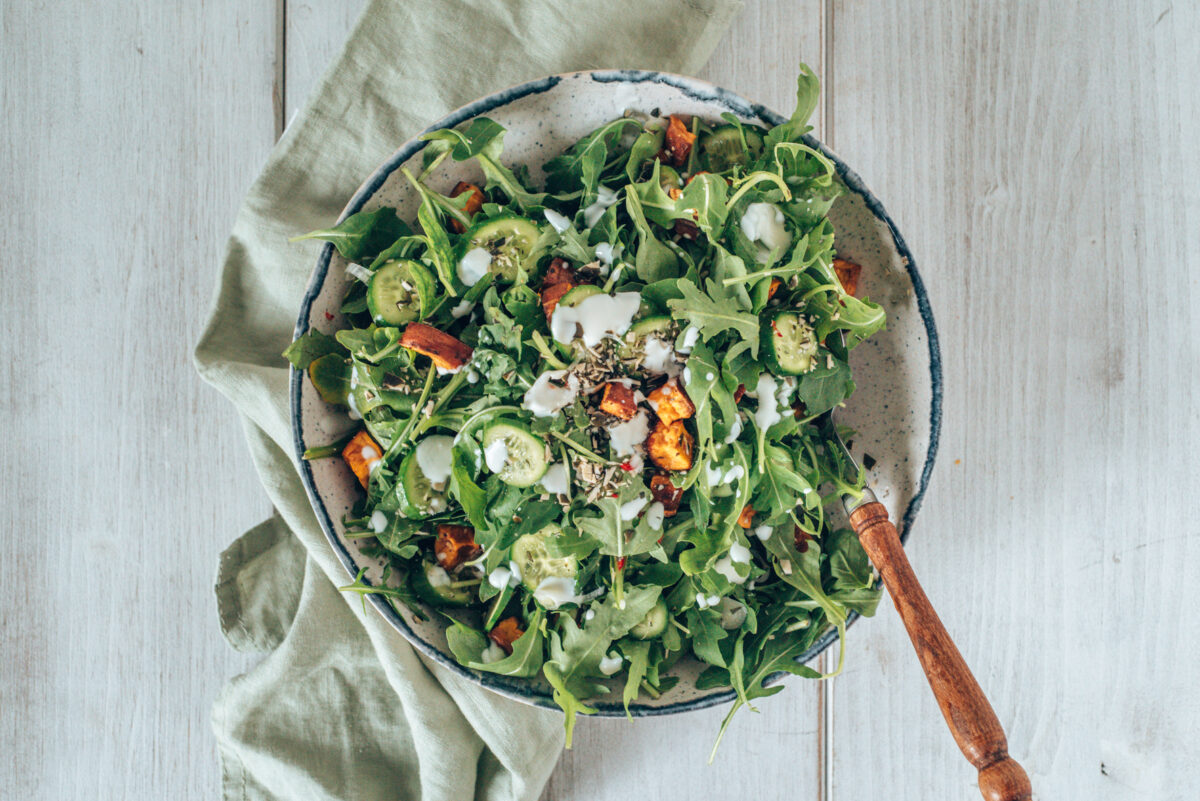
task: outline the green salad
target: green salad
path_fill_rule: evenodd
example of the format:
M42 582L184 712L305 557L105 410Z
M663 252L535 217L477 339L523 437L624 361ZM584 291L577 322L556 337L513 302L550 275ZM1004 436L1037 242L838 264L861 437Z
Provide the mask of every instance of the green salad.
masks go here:
M764 683L779 672L821 677L797 660L830 627L842 634L850 611L872 615L880 595L870 566L853 532L833 526L826 509L844 493L859 494L863 477L822 434L828 414L854 390L847 352L885 325L881 307L855 296L858 267L837 257L828 210L842 189L831 161L803 140L819 91L816 77L802 64L796 112L770 130L722 114L721 120L630 114L605 124L544 164L545 182L536 190L528 170L502 162L503 127L488 118L426 135L423 172L402 171L421 199L411 226L388 207L354 214L335 227L305 235L334 243L352 279L341 310L347 325L331 336L313 328L284 353L325 399L362 423L352 435L305 453L305 458L342 457L366 490L344 525L391 566L377 587L358 579L343 590L380 594L420 615L445 615L449 646L459 663L473 670L547 680L566 717L568 743L576 715L594 712L588 702L619 689L627 707L639 697L658 697L678 681L672 670L685 657L703 663L699 688L733 688L731 713L782 688ZM471 163L483 180L440 192L429 178L446 159Z

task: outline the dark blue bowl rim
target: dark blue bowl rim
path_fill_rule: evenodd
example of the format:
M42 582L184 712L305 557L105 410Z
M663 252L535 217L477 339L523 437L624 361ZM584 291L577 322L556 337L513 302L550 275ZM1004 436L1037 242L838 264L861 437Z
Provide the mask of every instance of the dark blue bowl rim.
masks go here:
M426 146L419 136L427 132L449 128L527 96L546 92L565 80L586 76L599 83L659 83L672 86L695 100L720 103L736 114L759 119L766 125L776 125L787 119L776 112L728 90L691 77L655 71L617 69L549 76L511 87L458 108L405 143L362 184L347 205L338 222L361 209L395 170ZM903 514L900 528L901 540L907 542L928 486L938 447L942 417L943 379L938 335L927 292L908 246L881 202L866 187L861 178L834 153L811 136L805 140L832 161L843 183L862 198L875 217L886 224L911 280L927 338L930 363L931 398L929 443L917 490ZM370 602L417 649L437 663L473 683L508 697L549 709L558 709L551 696L529 681L470 670L419 637L384 597L369 595ZM303 372L292 368L290 378L291 411L295 457L301 477L319 523L351 578L358 573L358 565L337 536L333 522L316 488L311 467L304 459L301 400ZM631 705L629 712L636 717L664 715L702 709L731 701L737 696L732 690L660 706ZM322 250L302 302L294 334L295 338L308 331L311 307L323 286L334 250L329 243ZM836 630L824 633L797 661L809 662L837 639ZM606 702L592 704L600 716L618 717L627 715L623 704ZM847 626L860 616L851 612Z

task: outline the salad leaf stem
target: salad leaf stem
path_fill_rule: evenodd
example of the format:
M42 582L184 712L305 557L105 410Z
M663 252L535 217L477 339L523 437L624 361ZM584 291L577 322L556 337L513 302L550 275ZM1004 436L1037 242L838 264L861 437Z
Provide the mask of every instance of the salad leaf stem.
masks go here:
M575 451L585 458L591 461L608 466L613 465L617 463L600 456L593 451L578 443L572 440L568 437L556 431L550 430L547 433L559 440L569 448Z
M781 191L785 201L791 201L792 193L784 179L774 172L761 170L750 173L735 184L739 187L725 204L727 210L732 209L741 198L754 186L763 181L768 181L777 185Z

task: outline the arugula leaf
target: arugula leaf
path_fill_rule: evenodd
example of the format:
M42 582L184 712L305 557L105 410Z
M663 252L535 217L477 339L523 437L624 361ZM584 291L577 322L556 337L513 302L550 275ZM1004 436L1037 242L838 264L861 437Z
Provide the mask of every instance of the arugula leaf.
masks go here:
M772 151L778 142L797 142L813 128L806 124L816 108L819 98L820 84L819 80L807 64L801 63L797 84L797 103L796 108L788 121L771 129L764 139L765 151Z
M636 271L639 278L646 283L651 283L677 277L679 265L678 259L673 251L656 238L647 221L639 198L636 192L626 192L626 208L633 222L639 238L639 244L635 258Z
M546 162L547 188L552 192L570 191L582 187L584 201L588 200L596 194L599 177L607 161L609 150L629 126L641 127L641 122L633 117L622 117L607 123L581 139L566 152Z
M805 413L809 415L819 415L835 407L853 392L854 387L849 366L845 361L830 357L829 362L818 366L801 377L797 389L798 394L805 407Z
M728 211L726 206L728 189L728 185L721 176L710 173L702 173L693 176L674 204L686 218L690 218L707 235L712 238L717 238L725 223Z
M412 233L408 225L398 218L394 207L382 207L372 211L364 211L353 214L332 228L316 230L289 240L293 242L314 239L321 239L332 243L343 258L352 261L369 261L395 241Z
M635 625L641 621L658 600L660 588L656 586L626 587L622 606L612 594L591 608L595 615L581 629L569 615L558 616L559 631L551 631L549 638L550 659L542 665L543 674L554 688L554 700L564 709L567 747L570 746L576 714L591 714L595 712L579 700L607 693L607 688L597 682L604 679L599 667L600 660L605 657L614 640L625 635Z
M661 150L664 134L661 129L651 129L647 128L640 133L631 146L625 168L625 172L630 182L636 182L639 176L643 164L648 160L654 157Z
M766 514L765 520L769 522L785 516L795 508L797 498L815 491L809 484L795 469L792 453L782 446L768 443L764 445L763 451L765 472L759 484L754 503L755 510Z
M458 662L471 669L517 677L533 677L542 668L544 648L544 637L541 626L544 613L539 609L534 613L525 632L512 643L512 654L491 663L482 661L482 655L488 644L486 635L458 621L453 621L446 631L447 644Z
M445 140L451 144L451 155L457 162L472 158L476 159L486 178L485 189L500 188L523 212L530 213L542 210L547 193L530 192L513 171L501 164L499 160L503 146L504 128L489 118L481 117L475 119L465 131L445 129L424 134L421 138L427 141Z
M640 684L645 678L648 669L651 641L622 640L619 646L622 654L628 662L626 682L623 692L623 700L627 716L632 720L628 705L637 698L640 692Z
M759 334L759 322L757 316L744 312L732 311L736 304L729 291L710 279L706 281L707 293L703 292L690 280L681 279L677 285L684 298L666 302L674 318L688 321L699 329L701 338L706 342L726 330L735 330L748 344L752 355L757 358Z
M335 337L325 334L314 328L310 328L306 333L296 338L285 350L282 355L297 369L304 370L314 361L326 355L337 353L345 353L346 349L341 345Z

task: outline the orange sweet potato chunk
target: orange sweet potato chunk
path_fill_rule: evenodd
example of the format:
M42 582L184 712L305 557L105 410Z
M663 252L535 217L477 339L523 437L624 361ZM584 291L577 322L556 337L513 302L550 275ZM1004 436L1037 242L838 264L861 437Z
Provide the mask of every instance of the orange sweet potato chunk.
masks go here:
M520 626L520 622L517 617L511 616L500 621L488 634L489 638L503 649L507 654L511 655L513 651L513 643L523 635L524 631Z
M856 296L859 278L862 270L862 266L844 259L835 257L833 261L833 268L846 293L853 296Z
M630 420L635 416L637 409L637 402L632 388L623 382L612 381L605 384L602 398L599 409L623 420Z
M676 378L672 378L663 385L649 394L647 399L661 421L668 424L692 417L695 412L695 407Z
M658 467L668 471L684 471L690 469L692 465L694 438L680 419L668 424L659 419L647 440L647 448L651 459Z
M407 326L400 342L401 346L430 357L435 365L446 370L456 371L465 365L470 359L473 352L472 348L454 337L426 324L413 322Z
M436 560L439 566L447 570L451 570L464 562L477 558L483 551L474 541L474 531L471 527L458 525L441 524L437 528L437 535L434 546Z
M380 446L366 430L361 430L347 443L342 452L342 457L365 489L368 485L372 465L376 463L382 458L383 450Z

